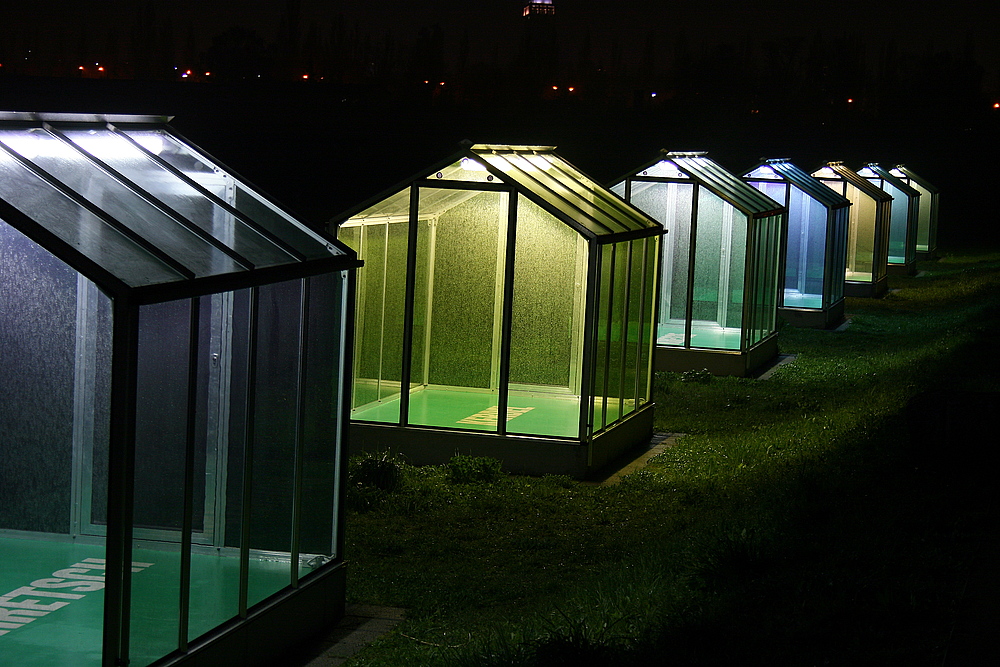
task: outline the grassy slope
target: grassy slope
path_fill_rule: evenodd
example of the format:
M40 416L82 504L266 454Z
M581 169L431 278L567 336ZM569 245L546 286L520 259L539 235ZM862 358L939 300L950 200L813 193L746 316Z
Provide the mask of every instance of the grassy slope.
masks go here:
M799 355L765 382L720 377L703 384L670 373L656 377L657 428L690 434L616 488L588 488L560 478L508 478L494 484L450 484L443 468L406 469L405 485L372 510L349 515L349 595L353 601L407 607L408 622L350 661L354 665L423 665L580 664L583 655L610 664L971 664L996 625L984 612L1000 587L987 564L995 512L983 415L997 408L996 330L1000 320L1000 256L967 254L922 264L929 276L893 279L894 292L884 300L849 300L852 324L844 333L782 329L781 351Z

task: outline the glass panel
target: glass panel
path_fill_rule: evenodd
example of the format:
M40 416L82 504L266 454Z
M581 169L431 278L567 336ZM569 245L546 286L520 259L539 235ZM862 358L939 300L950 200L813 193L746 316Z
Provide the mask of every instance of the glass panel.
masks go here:
M293 257L203 194L193 186L173 174L122 135L106 130L71 131L63 133L70 139L168 206L189 221L205 230L257 266L269 266L293 261ZM224 200L226 196L223 188L218 188L214 194Z
M301 281L290 281L260 287L258 291L258 317L256 343L256 382L254 386L253 421L250 539L249 607L290 584L291 530L294 470L299 432L297 401L300 378Z
M95 410L94 369L107 358L99 355L96 336L80 336L80 294L96 289L70 267L0 219L0 371L5 379L0 384L0 460L0 595L0 659L4 664L61 665L68 660L81 665L101 665L105 547L97 540L86 543L67 539L79 518L74 510L79 491L73 472L73 455L83 443L107 436L107 402ZM106 457L97 466L106 471Z
M228 193L222 199L273 235L294 248L307 258L319 258L340 253L328 244L321 236L282 211L250 189L245 184L226 173L206 157L165 132L144 130L123 132L149 151L211 192L216 193Z
M643 279L645 285L639 345L640 354L639 358L638 397L640 405L650 400L650 390L652 353L655 348L657 323L657 308L655 290L655 281L658 269L658 262L660 255L659 245L663 237L645 238L645 265Z
M875 269L876 219L877 203L872 198L865 195L853 185L846 184L846 195L852 202L850 213L846 279L855 282L872 282Z
M188 414L188 387L189 347L191 332L190 301L178 301L145 306L140 310L138 339L136 438L135 457L134 531L137 540L144 536L159 535L162 541L171 530L176 545L183 522ZM159 548L154 551L137 541L133 549L133 559L153 563L156 567L148 573L142 568L132 576L130 663L147 665L178 647L181 552L178 548ZM194 496L204 498L203 484Z
M704 188L699 188L697 226L695 234L694 282L691 308L692 330L691 347L711 349L740 349L745 265L744 260L747 239L745 217L723 200Z
M582 238L573 230L523 196L518 199L511 344L510 381L507 432L555 436L578 437L580 428L580 369L587 247Z
M483 159L502 172L512 174L518 183L538 197L594 235L609 234L612 230L573 206L567 201L562 196L523 172L502 156L498 155L483 155ZM529 163L528 167L535 174L541 174L537 168L532 168Z
M354 419L398 423L401 373L407 232L409 226L398 221L393 223L356 225L340 229L340 238L357 252L366 265L358 271L357 303L355 319L354 392L352 406Z
M623 404L627 397L634 394L634 376L632 380L632 389L628 388L625 369L626 363L627 327L630 266L629 241L612 245L614 259L610 329L607 337L609 349L608 360L608 381L606 413L606 424L610 425L623 415Z
M203 240L103 171L95 167L92 162L64 142L47 133L37 132L28 134L18 131L0 131L0 141L30 160L94 205L199 276L235 272L241 268L229 257Z
M639 365L642 358L641 345L648 340L648 333L643 330L645 299L645 292L653 286L647 285L645 267L647 239L638 239L629 243L631 260L630 265L628 290L626 298L627 318L625 357L623 380L623 398L624 404L623 415L634 411L644 395L644 390L640 384L641 375Z
M600 247L600 275L596 308L597 318L595 347L593 398L593 427L595 433L603 429L607 423L607 402L609 378L608 368L609 364L610 346L609 340L612 329L612 312L613 308L612 289L614 266L613 261L614 249L613 245L608 244Z
M343 382L343 335L346 319L347 293L347 273L339 273L309 278L309 295L305 368L303 388L302 475L302 501L300 525L300 577L336 556L336 517L338 491L340 483L337 473L342 436L341 421L342 407L340 394Z
M411 381L419 386L411 391L408 420L412 424L495 431L496 423L502 284L507 204L507 193L479 192L424 222L424 202L441 194L433 189L420 189L420 213L417 292L427 295L425 303L414 302L424 313L423 332L414 325ZM416 373L418 369L423 373L418 381Z
M688 275L690 263L689 255L692 229L694 185L690 183L645 183L636 181L632 183L631 203L664 225L668 232L662 240L660 299L658 311L657 344L668 346L685 346L685 321L688 316Z
M889 248L888 263L893 264L902 264L912 260L907 244L910 235L909 222L910 218L909 211L909 198L903 191L897 188L887 181L875 182L893 197L891 208L889 234Z
M169 282L184 278L181 274L136 245L78 204L54 189L6 153L0 150L0 197L47 229L82 254L132 286Z
M920 252L929 252L932 242L932 217L931 215L933 195L929 189L913 180L907 179L907 184L918 191L920 195L918 202L917 228L916 241L916 250Z
M841 277L844 273L846 261L849 207L839 207L830 212L829 233L826 275L827 284L825 292L829 301L823 305L832 305L844 297L844 281Z

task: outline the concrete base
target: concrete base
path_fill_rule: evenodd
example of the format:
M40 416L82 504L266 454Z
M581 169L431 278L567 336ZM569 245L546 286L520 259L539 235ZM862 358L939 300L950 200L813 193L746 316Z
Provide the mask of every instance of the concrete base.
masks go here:
M844 300L842 299L826 309L809 309L780 307L777 312L786 322L793 326L805 328L830 329L838 327L844 320Z
M236 619L192 643L186 653L174 655L157 663L160 667L270 667L283 664L286 656L302 644L333 627L345 612L346 569L343 562L323 567L302 580L299 588L283 592L253 608L245 619Z
M844 293L845 297L872 298L879 298L885 295L888 290L888 281L885 276L879 280L874 282L861 282L845 281Z
M499 460L505 472L528 475L561 474L578 479L587 479L622 455L648 441L653 431L654 404L649 402L608 430L599 434L589 443L574 440L522 435L499 435L491 433L412 426L403 427L396 425L351 421L349 434L350 454L355 455L365 452L389 452L399 455L412 465L443 465L457 454L492 457Z
M756 371L774 359L778 355L777 334L772 334L746 352L719 350L707 350L657 346L655 352L655 369L659 371L680 372L706 370L713 375L722 376L752 377Z
M901 264L891 263L887 264L887 271L889 275L908 276L912 276L916 274L916 268L915 261Z

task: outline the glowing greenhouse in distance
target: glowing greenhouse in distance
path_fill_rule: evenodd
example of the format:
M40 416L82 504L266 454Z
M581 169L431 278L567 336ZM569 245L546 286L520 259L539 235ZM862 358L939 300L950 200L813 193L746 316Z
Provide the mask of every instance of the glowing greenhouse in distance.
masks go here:
M783 206L699 153L663 152L662 156L621 179L612 190L663 224L667 232L662 248L656 355L656 370L681 371L706 369L716 375L750 376L777 356L777 310L781 279L781 250L786 212Z
M850 297L879 297L887 291L887 276L890 216L892 196L838 161L827 163L811 175L851 201L848 225L847 255L844 294Z
M892 274L914 275L916 271L918 213L920 193L876 163L870 163L856 172L862 177L867 179L892 197L889 221L889 234L887 268Z
M916 249L918 258L932 258L936 257L937 245L939 194L938 188L912 171L904 165L899 165L890 170L891 174L919 192L920 196L918 212Z
M745 181L788 209L788 219L785 240L783 289L778 313L792 325L819 328L835 327L844 320L844 277L849 209L851 202L786 159L768 159L746 172L743 177Z
M576 170L549 147L474 145L331 221L331 229L366 262L358 275L351 433L351 451L391 450L418 464L441 464L457 453L498 458L509 472L554 473L585 477L651 436L653 414L650 391L656 282L661 226Z

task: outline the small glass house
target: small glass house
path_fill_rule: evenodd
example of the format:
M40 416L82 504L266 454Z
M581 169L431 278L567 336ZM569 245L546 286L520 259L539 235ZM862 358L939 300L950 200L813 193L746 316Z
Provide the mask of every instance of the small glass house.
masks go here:
M0 663L25 666L276 665L287 647L331 625L344 610L344 573L339 483L350 333L354 253L295 220L171 130L163 117L58 115L7 113L0 115L0 546Z
M664 225L668 233L663 244L657 332L656 370L679 371L706 369L716 375L748 376L777 356L776 325L786 209L700 153L663 153L662 157L642 167L613 186L614 191Z
M892 199L890 195L840 162L830 162L811 174L816 178L842 195L850 201L845 278L844 294L848 297L881 297L887 290L887 273L889 230L889 221Z
M891 195L893 199L891 207L887 268L891 274L914 275L916 271L918 216L920 193L892 174L887 170L874 163L869 163L857 173Z
M555 473L584 477L651 435L650 373L658 249L663 227L577 171L548 147L466 145L462 152L332 221L330 228L366 262L358 277L351 435L351 450L393 450L417 464L440 464L458 453L498 458L509 471L534 474Z
M934 185L919 176L904 165L898 165L889 172L920 193L917 221L917 230L916 249L918 258L935 258L937 250L939 191Z
M828 328L840 324L844 318L844 271L846 264L846 246L850 201L785 159L768 159L744 174L745 181L788 209L788 217L785 242L784 285L778 312L791 325L819 328Z

